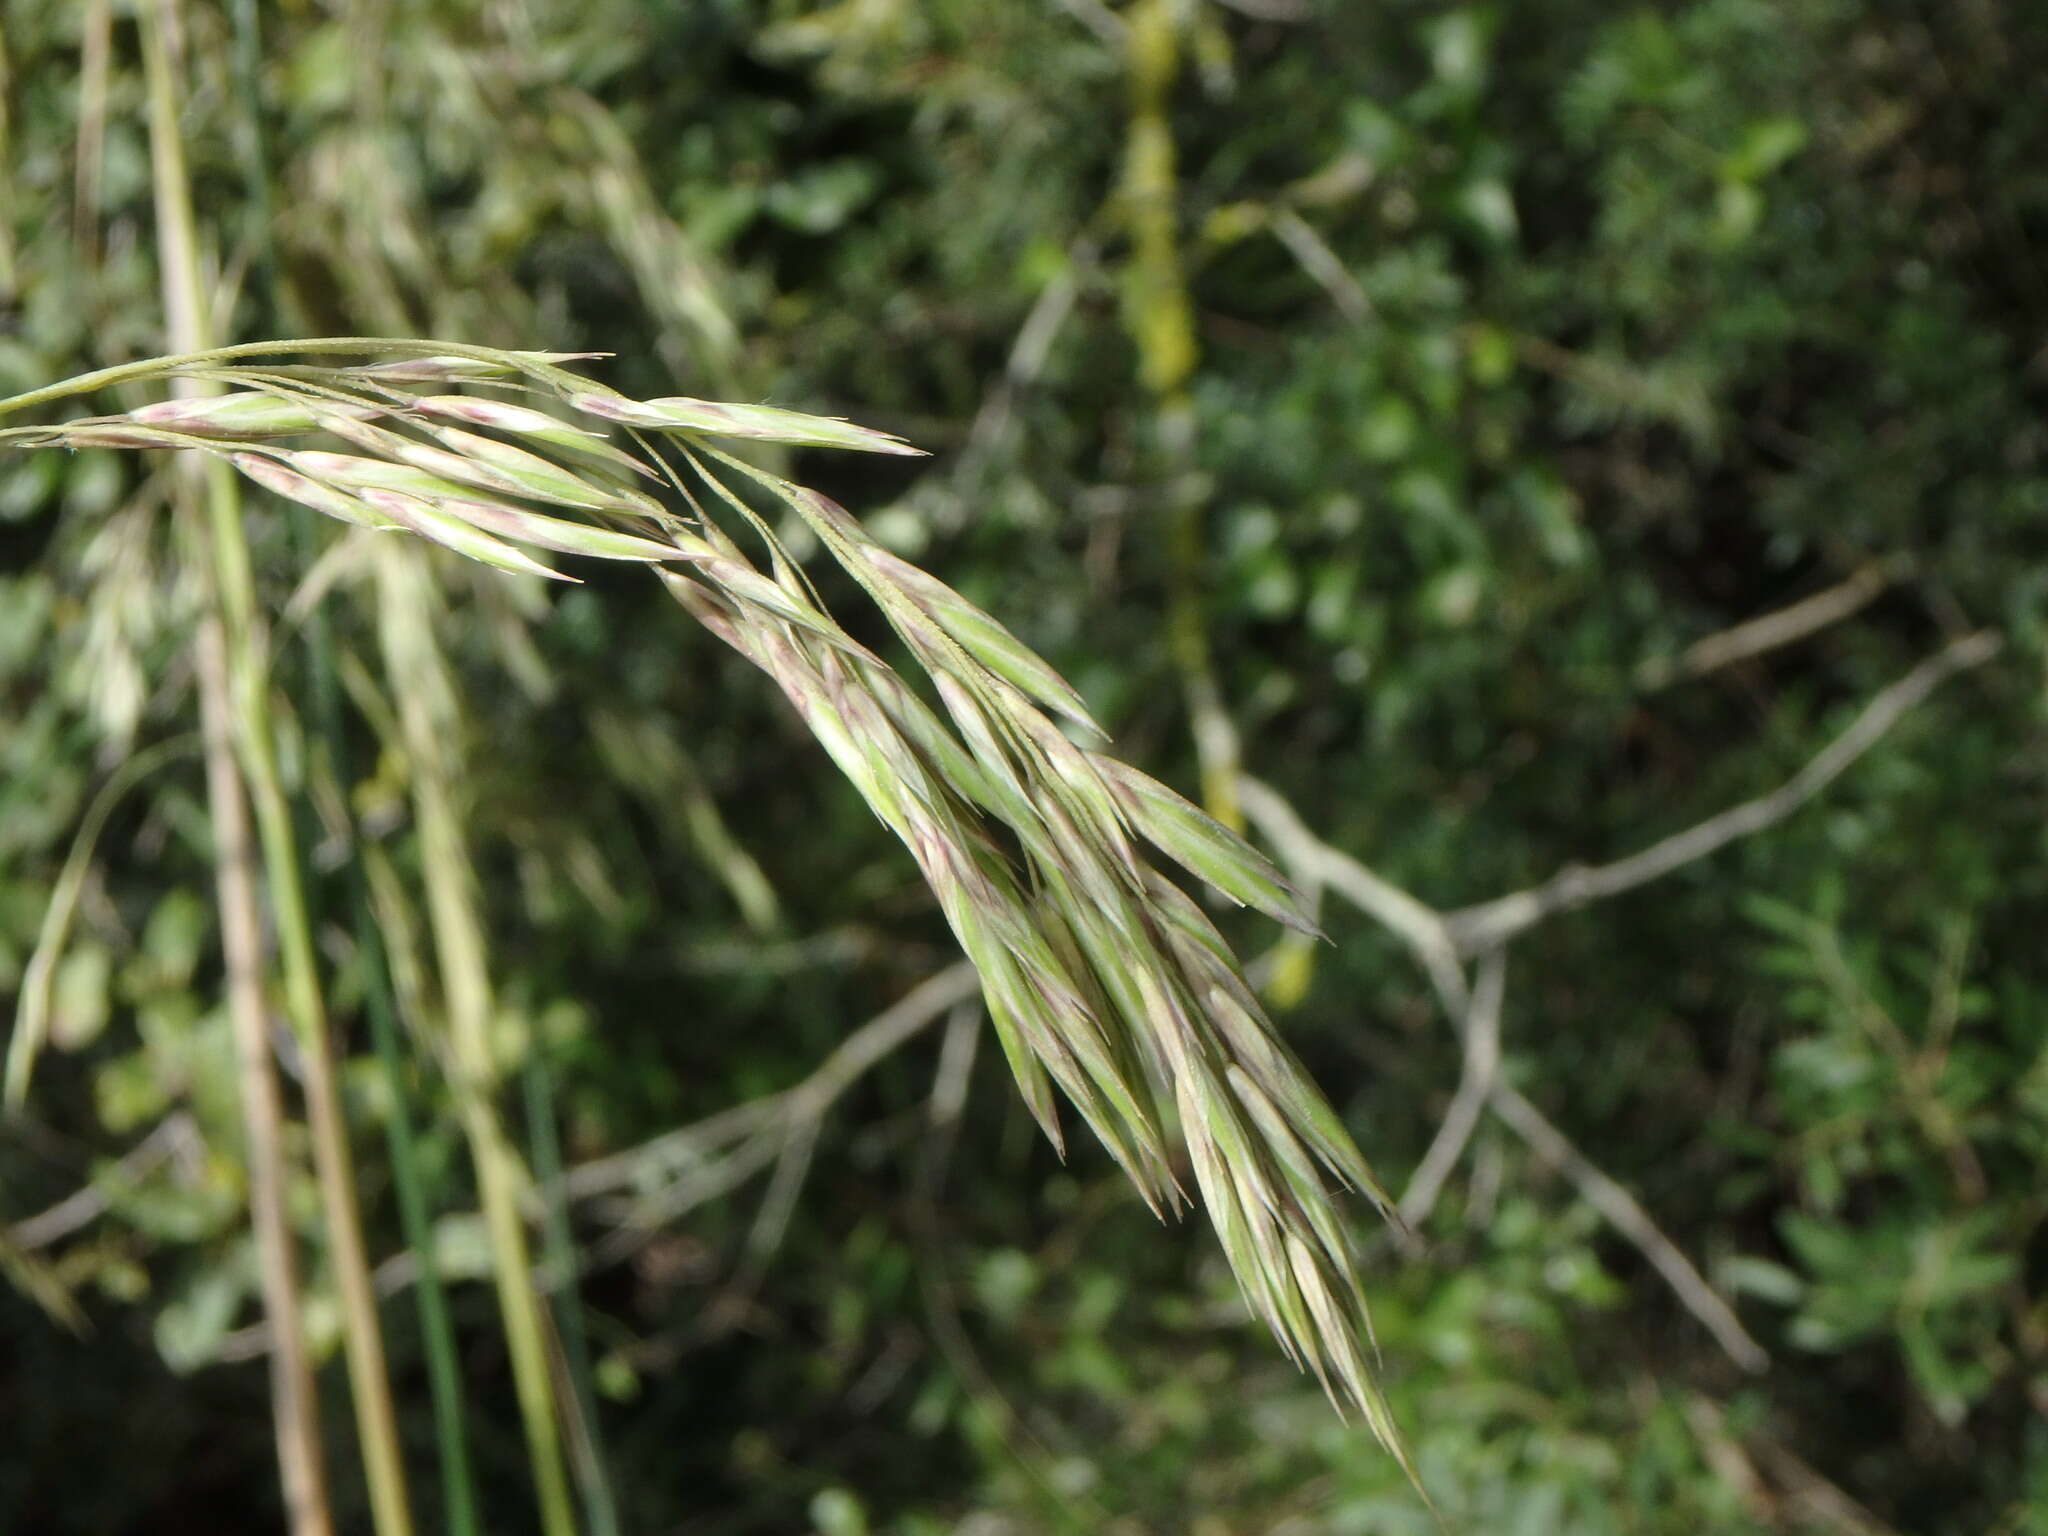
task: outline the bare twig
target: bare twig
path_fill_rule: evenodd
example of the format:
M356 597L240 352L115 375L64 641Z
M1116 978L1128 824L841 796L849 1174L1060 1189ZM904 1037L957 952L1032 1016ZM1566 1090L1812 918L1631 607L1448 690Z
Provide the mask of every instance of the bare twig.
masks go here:
M1096 242L1086 234L1071 244L1061 267L1039 292L1015 337L1003 373L988 392L972 424L965 449L959 457L959 478L968 483L978 474L1008 429L1018 393L1033 386L1043 371L1054 341L1065 325L1082 290L1084 275L1094 267Z
M58 1270L46 1261L14 1244L4 1231L0 1231L0 1277L33 1302L52 1320L80 1338L90 1333L90 1324Z
M1895 1536L1893 1530L1838 1487L1781 1445L1756 1433L1739 1438L1729 1426L1723 1406L1702 1395L1694 1393L1684 1401L1684 1415L1710 1465L1735 1492L1754 1517L1778 1529L1790 1525L1834 1531L1843 1536Z
M928 978L841 1043L809 1077L783 1095L792 1114L819 1117L862 1075L953 1007L974 997L978 991L974 969L961 961Z
M1358 326L1372 319L1373 307L1363 288L1320 234L1295 210L1285 207L1274 210L1269 227L1311 279L1324 289L1346 319Z
M215 1349L214 1358L224 1364L240 1363L266 1356L273 1348L274 1336L269 1322L261 1322L225 1333ZM373 1293L380 1299L388 1299L401 1293L418 1282L421 1270L418 1252L408 1247L396 1253L375 1267L371 1276ZM536 1283L548 1277L536 1271ZM444 1274L443 1279L453 1278Z
M747 1238L749 1274L757 1276L781 1244L811 1165L819 1134L819 1122L814 1118L796 1118L788 1127L767 1193Z
M1504 988L1506 950L1494 949L1480 959L1471 1004L1463 1021L1464 1059L1460 1084L1434 1138L1400 1199L1400 1213L1411 1227L1418 1227L1428 1216L1489 1103L1496 1081L1500 1055L1500 1027Z
M866 1071L952 1008L976 995L975 972L964 962L947 967L924 981L847 1037L803 1082L722 1111L630 1149L581 1164L565 1175L565 1189L572 1199L586 1199L631 1186L651 1168L700 1163L708 1150L765 1135L774 1141L790 1118L819 1117Z
M1645 1255L1684 1305L1710 1331L1726 1353L1743 1369L1758 1373L1768 1368L1769 1356L1745 1330L1733 1312L1627 1190L1584 1156L1554 1124L1514 1088L1497 1079L1488 1097L1489 1108L1538 1154L1570 1179L1591 1206Z
M730 1109L630 1150L569 1171L564 1185L573 1197L583 1198L637 1182L651 1166L681 1161L684 1173L665 1189L634 1202L627 1219L627 1228L600 1246L600 1257L613 1261L639 1246L648 1232L737 1187L765 1168L783 1162L792 1139L813 1126L862 1075L949 1010L973 997L979 987L973 967L961 961L929 978L849 1036L803 1082ZM716 1162L705 1159L705 1152L723 1142L736 1146Z
M971 1000L955 1005L949 1018L929 1101L928 1120L934 1129L949 1126L957 1121L965 1106L969 1082L981 1035L982 1014Z
M1367 868L1363 863L1315 837L1283 796L1263 782L1248 776L1239 779L1239 800L1248 819L1270 840L1282 863L1302 882L1334 891L1403 940L1420 960L1454 1019L1464 1017L1468 1003L1468 987L1441 914Z
M707 1157L720 1148L747 1141L776 1120L783 1096L778 1092L740 1104L654 1138L635 1147L584 1162L566 1171L563 1188L571 1200L587 1200L631 1187L651 1173L669 1172L674 1175L702 1165Z
M165 1162L186 1157L200 1146L196 1125L189 1113L180 1110L165 1117L148 1135L92 1181L50 1207L7 1228L6 1239L23 1252L36 1252L65 1238L103 1216L123 1189L132 1187Z
M1773 1441L1753 1439L1748 1447L1785 1491L1781 1506L1796 1520L1838 1532L1843 1536L1896 1536L1895 1528L1885 1524L1850 1495L1787 1448Z
M1857 612L1884 591L1892 578L1881 564L1873 562L1859 568L1842 582L1790 605L1703 638L1685 649L1674 661L1655 657L1638 668L1638 685L1652 690L1682 678L1697 678L1734 663L1792 644Z
M598 1208L599 1214L618 1223L615 1229L593 1243L588 1267L595 1270L621 1261L645 1246L661 1227L673 1225L694 1210L736 1190L778 1161L784 1146L783 1138L769 1130L748 1138L721 1157L692 1166L659 1192L638 1201L622 1200Z
M1734 807L1613 864L1568 867L1543 885L1443 915L1443 925L1458 953L1468 956L1494 947L1544 919L1632 889L1714 853L1727 844L1782 822L1828 786L1947 678L1990 660L2001 648L2003 639L1991 631L1980 631L1953 642L1874 697L1850 726L1795 775L1773 792Z

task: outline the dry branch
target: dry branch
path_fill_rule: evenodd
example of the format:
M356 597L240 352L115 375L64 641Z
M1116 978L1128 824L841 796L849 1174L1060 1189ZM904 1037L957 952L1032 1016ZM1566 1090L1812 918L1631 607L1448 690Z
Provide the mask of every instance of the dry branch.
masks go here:
M1471 1001L1461 1025L1464 1045L1461 1079L1455 1095L1431 1143L1399 1202L1402 1216L1413 1227L1419 1227L1431 1212L1442 1188L1459 1161L1495 1089L1500 1058L1500 1028L1504 991L1506 950L1492 950L1481 958Z
M652 1170L700 1161L706 1151L731 1142L765 1136L778 1141L792 1119L821 1117L861 1076L955 1006L975 996L976 984L973 968L961 961L927 978L840 1043L813 1072L797 1085L738 1105L624 1151L581 1164L565 1173L564 1189L572 1199L585 1200L634 1185Z
M1873 698L1845 731L1778 789L1725 811L1622 860L1604 866L1570 866L1540 886L1443 915L1447 935L1462 956L1490 949L1548 917L1623 893L1718 851L1721 847L1783 821L1828 786L1947 678L1989 661L2003 647L2000 635L1982 630L1951 643Z
M1362 863L1316 839L1271 787L1249 779L1242 781L1243 806L1300 877L1329 887L1404 940L1430 977L1448 1020L1468 1021L1465 1079L1487 1081L1484 1105L1578 1186L1584 1199L1642 1251L1686 1306L1745 1369L1760 1369L1767 1358L1696 1269L1619 1184L1584 1157L1535 1108L1497 1077L1499 999L1486 996L1493 984L1485 975L1477 993L1468 981L1440 914L1370 871ZM1427 1157L1403 1202L1404 1216L1410 1201L1426 1212L1455 1159L1446 1152L1436 1159L1446 1165L1437 1173ZM1448 1119L1431 1148L1461 1146L1470 1137ZM1458 1119L1469 1113L1470 1096L1462 1085L1453 1108ZM1489 969L1504 978L1504 952L1496 948ZM1427 1171L1439 1188L1428 1188L1418 1176Z
M973 999L979 986L973 967L961 961L931 976L857 1029L798 1085L735 1106L631 1149L578 1165L564 1174L563 1189L572 1198L589 1201L629 1187L648 1175L686 1163L693 1174L656 1197L659 1209L637 1213L636 1237L642 1222L670 1220L738 1185L775 1163L795 1135L814 1134L818 1122L865 1073L944 1015ZM409 1250L383 1262L375 1272L377 1294L388 1298L413 1284L419 1275L416 1258ZM254 1358L269 1351L272 1335L265 1324L227 1334L218 1357L228 1361ZM620 1245L600 1245L597 1259L614 1259L638 1245L637 1240ZM535 1285L546 1288L567 1283L569 1278L535 1269ZM738 1146L714 1162L711 1153L737 1142Z
M1759 1372L1768 1368L1769 1356L1745 1330L1733 1312L1628 1191L1583 1155L1555 1125L1513 1087L1496 1080L1488 1095L1488 1107L1545 1161L1567 1176L1590 1205L1643 1253L1687 1309L1706 1327L1727 1354L1746 1371Z
M1637 685L1652 690L1682 678L1693 679L1796 642L1859 611L1886 589L1892 578L1882 565L1874 562L1861 567L1839 583L1789 605L1705 637L1686 648L1675 660L1656 658L1638 668Z
M142 1140L90 1182L49 1207L6 1228L5 1239L23 1252L35 1252L53 1245L95 1221L111 1207L117 1191L130 1188L167 1161L188 1159L201 1148L196 1123L188 1112L176 1111L162 1119Z

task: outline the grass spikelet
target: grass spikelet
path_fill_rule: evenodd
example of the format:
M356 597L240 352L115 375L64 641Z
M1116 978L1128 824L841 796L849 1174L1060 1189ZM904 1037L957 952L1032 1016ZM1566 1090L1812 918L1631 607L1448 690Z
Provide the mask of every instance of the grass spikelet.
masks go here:
M597 352L508 351L495 359L457 355L427 355L361 367L354 371L368 378L396 382L438 382L495 378L568 362L602 357L609 354Z
M498 502L462 497L443 497L438 504L443 510L479 529L552 550L595 558L653 563L677 559L677 546L582 523L573 522Z
M840 418L821 417L767 406L720 403L685 397L667 397L641 401L595 391L570 396L570 406L598 417L638 427L823 448L833 448L920 457L925 453L896 436L855 425Z
M484 533L435 502L394 490L372 487L363 489L362 499L394 523L479 562L511 572L537 575L559 581L574 582L578 580L533 559L513 546Z
M410 408L417 412L529 438L632 476L658 478L649 466L616 446L602 434L582 429L541 411L466 395L437 395L414 398Z
M428 428L448 446L427 445L336 411L322 409L321 426L381 460L413 468L439 478L502 495L527 498L588 511L620 510L659 518L663 509L649 498L601 489L543 458L494 439L453 428Z
M314 406L303 400L261 391L239 391L220 395L198 396L155 402L128 413L128 420L195 434L239 438L303 433L319 428ZM368 405L339 405L327 408L363 420L376 412Z
M992 616L917 567L882 549L869 549L864 560L877 576L904 594L978 662L1040 704L1069 719L1097 739L1106 740L1108 735L1095 721L1077 692L1057 673Z
M279 460L255 452L241 452L230 455L230 462L247 477L277 494L346 523L374 529L388 529L398 526L389 518L378 513L359 497L297 471Z
M1182 796L1134 768L1105 756L1098 760L1139 832L1161 851L1241 905L1247 905L1311 937L1324 938L1299 893L1273 865L1236 834Z

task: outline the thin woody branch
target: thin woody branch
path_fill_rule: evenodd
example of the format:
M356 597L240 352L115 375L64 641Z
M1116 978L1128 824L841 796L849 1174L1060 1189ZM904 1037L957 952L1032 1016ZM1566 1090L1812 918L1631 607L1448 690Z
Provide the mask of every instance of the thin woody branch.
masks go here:
M1630 1192L1591 1161L1521 1093L1496 1079L1488 1094L1488 1107L1546 1162L1570 1179L1586 1202L1642 1252L1687 1310L1706 1327L1730 1358L1745 1370L1758 1373L1768 1368L1770 1358L1686 1256L1663 1232Z
M1728 844L1782 822L1827 787L1946 679L1989 661L2003 647L2000 635L1980 630L1950 644L1873 698L1847 729L1777 790L1729 809L1620 861L1602 866L1570 866L1540 886L1444 914L1444 929L1459 955L1469 956L1490 949L1548 918L1631 890L1708 856Z
M1464 1046L1460 1084L1436 1134L1399 1201L1401 1214L1411 1227L1418 1227L1428 1217L1443 1187L1462 1156L1496 1086L1500 1055L1500 1030L1504 991L1506 950L1493 950L1481 958L1469 1008L1461 1024Z
M1471 1132L1479 1090L1465 1085L1484 1082L1484 1104L1546 1161L1572 1180L1588 1203L1644 1254L1680 1300L1743 1369L1762 1370L1769 1359L1693 1265L1626 1190L1589 1160L1525 1098L1497 1077L1498 1025L1505 964L1503 949L1489 951L1478 989L1469 984L1440 914L1372 872L1364 864L1316 839L1272 788L1248 779L1241 782L1242 802L1249 818L1268 837L1298 878L1334 890L1403 939L1429 974L1447 1018L1465 1023L1465 1064L1460 1093L1402 1201L1402 1215L1430 1209Z
M1652 690L1678 680L1696 678L1795 643L1862 610L1891 584L1892 576L1881 563L1873 562L1860 567L1841 582L1791 604L1707 636L1687 647L1674 659L1654 658L1637 669L1638 685Z

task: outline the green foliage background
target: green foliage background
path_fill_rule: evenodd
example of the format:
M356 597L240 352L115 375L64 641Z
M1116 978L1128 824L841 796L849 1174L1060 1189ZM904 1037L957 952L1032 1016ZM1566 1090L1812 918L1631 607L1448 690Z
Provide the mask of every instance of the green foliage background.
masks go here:
M931 461L802 459L804 476L1014 627L1079 684L1128 757L1187 789L1199 782L1170 616L1191 603L1245 760L1327 841L1444 909L1621 855L1787 779L1882 686L1970 627L2001 630L2005 654L1938 693L1812 807L1658 884L1534 929L1508 969L1504 1070L1731 1295L1773 1366L1738 1371L1631 1248L1500 1125L1484 1124L1413 1253L1373 1268L1389 1392L1452 1530L2048 1532L2048 1002L2043 1001L2043 532L2048 529L2048 12L2019 0L1702 0L1663 4L948 0L291 4L187 8L188 152L237 337L378 333L617 353L600 371L627 392L773 401L904 432ZM1434 1527L1399 1473L1248 1325L1209 1237L1156 1225L1092 1143L1059 1164L984 1051L957 1124L932 1126L941 1028L891 1054L832 1110L778 1246L755 1243L761 1182L650 1225L614 1199L577 1206L602 1439L627 1531L1421 1533ZM799 1080L862 1021L953 957L912 868L760 680L635 580L547 593L447 560L436 621L464 688L467 817L485 879L507 1064L543 1058L572 1166ZM98 1177L108 1211L37 1255L92 1320L82 1339L0 1292L0 1530L276 1530L275 1475L259 1366L221 1360L256 1316L198 764L177 758L115 811L57 985L58 1043L25 1116L0 1124L0 1224L24 1220ZM158 466L84 452L0 466L0 1003L11 1003L56 876L95 788L135 750L190 730L189 591L175 578ZM11 0L0 193L0 393L162 348L139 68L123 6L99 93L82 63L93 5ZM1396 1189L1422 1155L1458 1079L1459 1051L1415 965L1359 913L1328 905L1329 948L1275 951L1286 1030ZM318 854L342 809L405 871L412 833L367 724L343 757L297 715L286 739L324 898L373 1251L398 1247L341 878ZM417 1083L491 1531L529 1528L522 1457L448 1099L423 1057ZM1140 241L1127 34L1161 16L1175 38L1171 265ZM1880 594L1815 636L1694 679L1677 663L1690 643L1863 573ZM249 522L273 615L286 607L330 535L275 510ZM385 1307L422 1492L433 1460L411 1312ZM336 642L375 668L371 594L330 566ZM184 1150L135 1181L106 1170L174 1116ZM345 1406L325 1379L337 1504L355 1528ZM277 623L278 689L306 707L294 616Z

